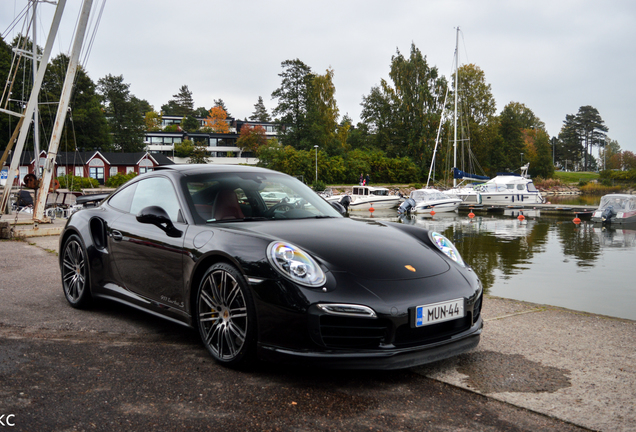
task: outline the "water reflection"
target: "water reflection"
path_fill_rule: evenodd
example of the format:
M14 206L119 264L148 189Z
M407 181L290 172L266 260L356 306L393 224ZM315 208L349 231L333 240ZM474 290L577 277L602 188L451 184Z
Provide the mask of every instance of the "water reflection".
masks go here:
M539 212L523 211L524 218L519 220L519 210L506 210L503 214L469 217L464 213L442 213L434 215L405 215L398 217L395 211L377 211L371 216L376 220L384 220L413 225L440 232L453 241L464 259L479 274L487 293L495 295L631 319L636 319L636 313L630 305L636 304L636 292L627 273L636 260L636 226L624 226L606 228L587 222L575 225L570 218L540 216ZM372 218L369 214L356 214L355 218Z

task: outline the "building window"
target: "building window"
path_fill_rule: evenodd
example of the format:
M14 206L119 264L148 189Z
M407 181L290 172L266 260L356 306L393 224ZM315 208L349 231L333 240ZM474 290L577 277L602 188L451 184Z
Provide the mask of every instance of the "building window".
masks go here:
M74 168L75 173L74 175L78 177L83 177L84 175L84 167L82 166L75 166L75 170Z
M118 174L118 168L116 167L111 166L110 169L110 173L109 175L110 177L114 176Z
M89 177L92 178L97 179L100 184L103 184L104 180L104 167L90 167L89 170Z
M66 173L66 167L64 166L58 166L56 175L57 177L64 176Z
M134 172L135 172L135 167L133 166L127 166L126 169L126 174L128 174Z

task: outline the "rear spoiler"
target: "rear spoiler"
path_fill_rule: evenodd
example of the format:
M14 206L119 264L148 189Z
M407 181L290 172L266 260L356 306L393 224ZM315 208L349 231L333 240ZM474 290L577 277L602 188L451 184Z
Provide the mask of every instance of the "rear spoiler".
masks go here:
M81 205L84 207L96 206L100 202L107 198L111 193L101 193L99 194L83 195L76 198L76 204Z

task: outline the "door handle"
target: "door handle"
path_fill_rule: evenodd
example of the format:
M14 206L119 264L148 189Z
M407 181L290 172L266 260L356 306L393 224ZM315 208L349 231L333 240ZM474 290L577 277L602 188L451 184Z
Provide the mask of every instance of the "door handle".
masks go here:
M111 233L111 237L116 241L120 241L123 239L123 235L118 231L114 230Z

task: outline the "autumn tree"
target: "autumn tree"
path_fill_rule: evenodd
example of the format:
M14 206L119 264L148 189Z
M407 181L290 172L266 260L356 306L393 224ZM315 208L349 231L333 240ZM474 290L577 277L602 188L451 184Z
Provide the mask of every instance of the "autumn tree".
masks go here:
M146 112L144 119L147 131L161 131L162 127L162 115L153 110Z
M251 152L255 155L258 151L258 149L267 144L267 138L265 129L259 125L251 126L245 123L240 130L240 135L236 142L236 145L240 151L239 157L241 157L242 152Z
M218 107L223 109L224 110L226 114L226 118L233 118L225 104L225 102L221 99L218 99L214 100L214 107Z
M253 121L264 122L270 122L271 118L264 104L261 96L259 96L258 101L254 106L254 111L249 119Z
M335 87L333 83L333 77L334 73L332 69L327 69L325 75L312 75L308 88L307 111L307 115L306 120L309 133L308 137L301 142L301 148L310 149L317 145L331 155L341 153L344 149L348 127L343 128L339 136L339 123L338 125L339 111L335 98Z
M227 115L224 109L218 106L216 106L209 109L208 116L205 120L205 127L210 129L214 133L229 133L229 126L226 120Z
M603 170L612 169L620 169L622 166L621 159L619 155L621 154L621 148L618 142L615 140L608 139L606 144L603 146L603 150L601 151L600 158L603 162Z

